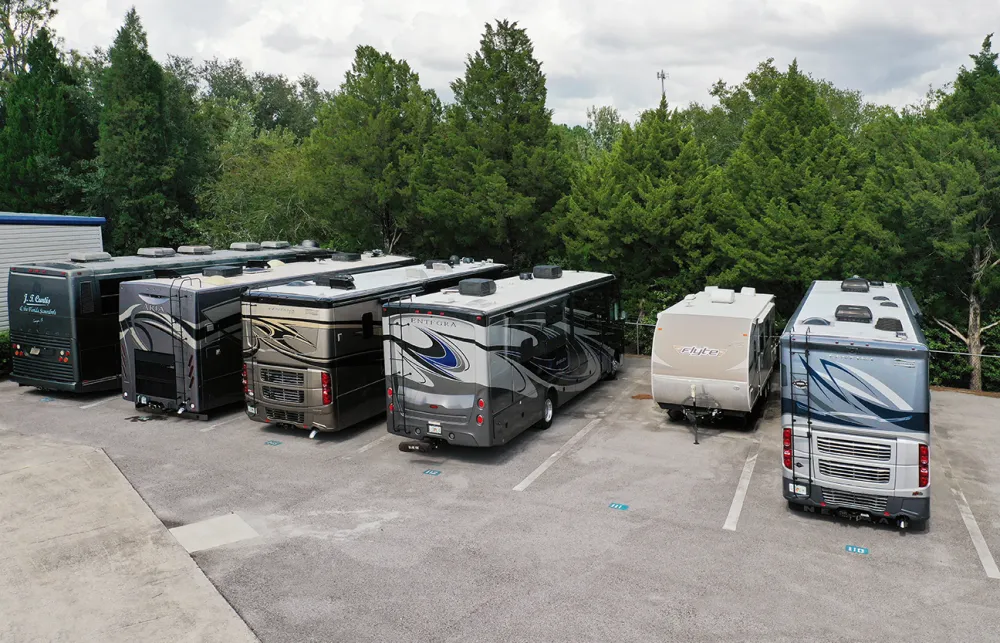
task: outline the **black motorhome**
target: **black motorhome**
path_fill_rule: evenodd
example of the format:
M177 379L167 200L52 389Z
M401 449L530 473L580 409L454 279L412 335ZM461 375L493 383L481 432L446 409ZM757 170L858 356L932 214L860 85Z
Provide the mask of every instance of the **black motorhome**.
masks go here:
M85 392L120 389L120 356L118 345L118 300L120 284L131 280L197 272L208 266L223 264L240 265L277 260L290 262L320 258L331 252L310 245L292 246L288 242L234 243L229 250L215 250L207 246L182 246L176 251L171 248L141 248L135 256L114 257L104 252L72 254L66 260L15 265L9 269L8 304L12 350L12 380L21 385L73 392Z

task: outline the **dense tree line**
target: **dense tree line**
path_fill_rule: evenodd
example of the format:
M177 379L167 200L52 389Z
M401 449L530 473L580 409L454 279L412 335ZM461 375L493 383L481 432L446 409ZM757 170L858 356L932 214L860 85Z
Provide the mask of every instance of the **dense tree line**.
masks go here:
M614 272L622 278L626 310L645 320L682 295L705 285L750 286L777 294L782 312L789 314L812 280L860 274L910 284L924 307L928 340L936 348L975 355L934 358L935 383L1000 389L1000 361L975 356L1000 353L1000 78L990 37L946 89L932 92L919 104L901 111L867 103L861 94L812 77L794 63L784 70L765 60L737 85L719 81L710 89L713 105L670 106L666 96L633 119L606 105L588 109L586 127L553 124L541 63L525 30L507 20L486 25L479 48L467 57L464 74L450 85L455 99L445 105L406 62L362 44L340 87L324 92L315 79L248 72L238 60L152 59L138 14L130 10L111 47L88 54L61 51L47 24L54 13L52 0L19 0L4 3L0 77L0 210L104 215L108 249L127 253L142 245L173 245L198 239L220 246L236 239L313 238L343 249L381 248L423 256L477 255L524 266L541 261Z

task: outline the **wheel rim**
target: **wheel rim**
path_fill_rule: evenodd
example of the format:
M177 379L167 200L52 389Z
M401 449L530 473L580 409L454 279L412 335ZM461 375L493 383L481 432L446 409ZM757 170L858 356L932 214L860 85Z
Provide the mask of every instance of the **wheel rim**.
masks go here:
M546 422L551 422L553 418L554 409L551 397L546 399L545 401L544 418Z

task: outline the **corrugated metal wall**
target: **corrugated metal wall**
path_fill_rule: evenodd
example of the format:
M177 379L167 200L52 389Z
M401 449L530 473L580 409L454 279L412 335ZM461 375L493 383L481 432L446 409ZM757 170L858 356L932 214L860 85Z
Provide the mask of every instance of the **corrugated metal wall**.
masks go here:
M0 331L9 329L8 310L8 285L9 269L11 265L42 261L67 260L70 251L103 251L101 226L8 224L0 226Z

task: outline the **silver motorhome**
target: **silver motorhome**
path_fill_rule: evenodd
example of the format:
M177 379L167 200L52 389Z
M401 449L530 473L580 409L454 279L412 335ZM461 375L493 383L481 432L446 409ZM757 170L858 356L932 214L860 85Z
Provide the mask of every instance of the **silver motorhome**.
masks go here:
M461 279L471 277L500 278L505 265L466 259L454 264L429 260L424 266L403 267L356 275L335 275L253 290L242 297L244 352L244 389L247 415L258 422L283 424L316 431L336 431L385 413L384 391L385 371L382 342L382 306L386 303L455 286Z
M928 348L918 325L919 311L909 291L894 284L854 277L844 281L815 281L782 334L780 342L783 444L783 494L791 506L823 510L854 518L881 521L895 520L902 529L911 521L925 521L930 517Z
M425 451L444 443L480 447L504 444L532 425L550 426L557 407L618 370L622 352L622 326L620 321L618 285L614 275L591 272L563 271L557 266L535 266L533 272L502 280L462 280L457 291L444 291L386 305L383 312L383 332L389 339L385 342L387 422L389 433L418 440L401 444L401 449Z
M713 417L733 415L745 418L768 396L768 385L776 359L774 335L775 304L773 295L757 293L754 288L744 288L739 291L708 286L704 291L690 295L657 315L651 354L651 385L653 400L677 422L688 414Z
M207 266L226 264L243 265L277 259L287 261L318 258L330 252L312 246L291 246L288 242L234 243L229 250L215 250L207 246L182 246L176 251L171 248L141 248L135 256L114 257L104 252L71 254L66 261L52 261L14 265L10 269L8 300L12 348L12 379L20 385L72 392L87 392L119 389L121 360L119 351L118 308L120 283L132 280L198 272Z
M276 261L264 267L219 266L205 269L200 275L130 281L121 285L119 314L124 399L134 402L137 408L177 411L195 417L205 417L206 411L243 400L241 381L243 343L240 302L241 294L251 288L278 284L326 274L360 273L413 263L410 257L347 253L335 253L330 259L288 264Z

